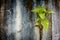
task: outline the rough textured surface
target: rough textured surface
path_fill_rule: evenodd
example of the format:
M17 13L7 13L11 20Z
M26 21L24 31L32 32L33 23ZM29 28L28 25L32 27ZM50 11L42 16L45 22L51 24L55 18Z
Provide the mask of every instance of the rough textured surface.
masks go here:
M51 16L49 16L49 19L50 19L50 26L49 26L49 29L48 32L47 32L43 29L43 36L42 36L42 40L60 40L60 12L59 11L60 11L60 0L50 0L48 1L48 0L44 0L42 1L42 0L5 0L5 2L3 0L0 1L1 4L1 6L0 6L0 40L39 40L40 39L40 35L39 35L40 33L39 33L39 28L35 27L34 23L35 23L35 16L36 16L34 13L31 12L31 9L36 7L37 5L45 5L48 8L54 11L54 13ZM52 25L51 25L51 21L52 21ZM51 20L51 17L52 17L52 20ZM34 28L35 27L35 28Z
M33 38L34 34L33 30L34 26L33 21L35 19L32 19L33 15L32 17L31 11L32 7L31 9L32 5L32 3L31 5L32 1L30 2L28 1L27 3L29 4L24 4L24 1L20 0L9 0L9 1L5 1L5 7L4 20L4 29L6 33L6 36L7 34L6 40L34 40L34 36ZM9 2L9 4L7 3ZM30 6L29 7L29 5L30 5Z

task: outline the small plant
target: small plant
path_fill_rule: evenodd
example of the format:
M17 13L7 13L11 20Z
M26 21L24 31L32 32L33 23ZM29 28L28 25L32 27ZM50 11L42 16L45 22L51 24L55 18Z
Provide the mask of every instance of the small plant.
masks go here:
M34 12L35 12L37 16L36 21L36 25L40 25L41 28L42 27L47 31L48 30L49 22L48 18L46 17L47 13L48 15L52 13L52 11L48 9L47 9L43 6L37 6L36 8L31 11ZM43 26L41 26L41 25L42 25Z

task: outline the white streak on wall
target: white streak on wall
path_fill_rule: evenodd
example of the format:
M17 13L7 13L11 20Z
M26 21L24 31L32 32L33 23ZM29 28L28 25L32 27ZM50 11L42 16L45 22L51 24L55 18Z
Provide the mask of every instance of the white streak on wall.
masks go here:
M20 40L21 36L20 32L21 30L22 25L21 24L21 5L19 0L15 0L17 1L16 10L17 14L16 12L16 21L15 19L16 23L16 27L15 25L16 29L16 40Z
M58 14L57 16L58 13L54 7L53 8L55 9L53 9L55 13L52 14L52 40L58 40L59 36L58 29Z

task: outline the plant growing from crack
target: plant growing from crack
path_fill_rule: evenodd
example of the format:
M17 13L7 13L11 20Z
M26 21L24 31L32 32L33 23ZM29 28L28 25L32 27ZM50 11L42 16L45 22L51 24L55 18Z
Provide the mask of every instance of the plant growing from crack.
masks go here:
M46 16L51 14L53 12L51 10L47 9L43 6L37 6L36 8L31 11L35 13L36 13L37 17L36 18L36 25L40 28L40 32L42 35L42 28L44 28L47 32L49 25L49 20ZM41 38L42 38L42 37L41 36Z

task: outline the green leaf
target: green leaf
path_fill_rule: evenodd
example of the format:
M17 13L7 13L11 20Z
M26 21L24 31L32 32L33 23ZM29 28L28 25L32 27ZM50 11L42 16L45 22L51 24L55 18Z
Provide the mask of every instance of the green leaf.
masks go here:
M43 10L43 12L46 12L46 8L43 6L41 10Z
M45 17L45 13L40 13L39 15L41 18L42 19L46 18Z
M40 25L41 21L40 17L39 19L38 17L36 20L36 25Z
M36 8L31 11L34 12L39 13L40 9L38 8Z
M39 6L36 7L36 8L32 10L32 12L36 12L37 13L42 12L46 12L46 11L45 7Z
M41 20L41 23L43 27L47 32L49 24L49 23L48 19L43 19L45 20Z

